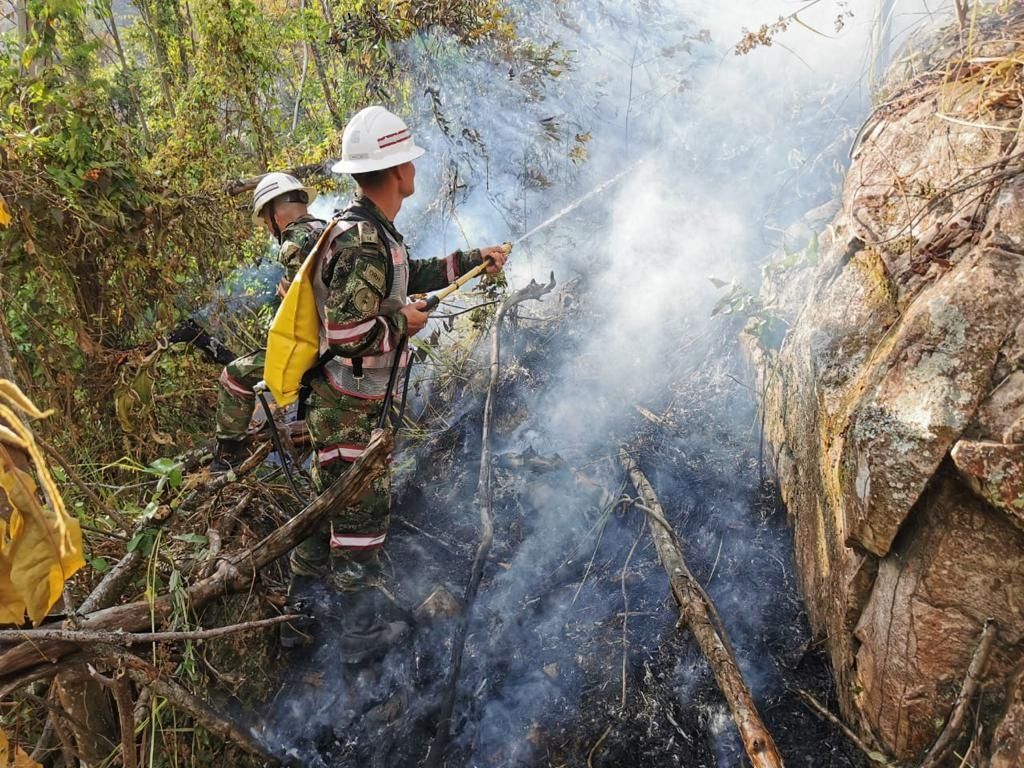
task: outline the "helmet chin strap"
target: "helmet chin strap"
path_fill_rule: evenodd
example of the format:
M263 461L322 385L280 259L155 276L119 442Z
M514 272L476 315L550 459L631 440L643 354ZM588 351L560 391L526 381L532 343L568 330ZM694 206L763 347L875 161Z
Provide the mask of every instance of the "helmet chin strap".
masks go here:
M274 200L270 200L266 205L266 209L269 219L271 229L279 245L283 242L283 235L276 221L276 216L274 208Z

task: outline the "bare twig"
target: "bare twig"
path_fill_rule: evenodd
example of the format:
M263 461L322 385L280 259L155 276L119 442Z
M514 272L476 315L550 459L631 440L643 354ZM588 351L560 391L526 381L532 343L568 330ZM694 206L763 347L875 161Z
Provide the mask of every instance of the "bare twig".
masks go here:
M259 182L267 174L262 174L257 176L244 179L235 180L228 183L226 187L227 193L233 197L255 189ZM284 172L302 180L315 175L326 176L325 163L315 163L295 167ZM318 52L313 42L313 53L315 58Z
M119 512L102 500L80 477L77 473L56 449L41 437L36 435L36 441L52 459L58 463L67 475L68 479L82 491L97 507L105 515L115 522L122 530L127 531L131 530L131 523Z
M125 679L118 677L110 678L103 675L90 664L86 666L89 674L95 681L108 688L113 694L117 708L121 741L122 762L123 768L136 768L138 761L135 741L134 706L129 685Z
M194 487L191 492L176 504L172 504L172 509L179 511L184 511L196 508L202 500L212 495L256 469L270 453L272 447L270 442L264 442L245 460L237 470L215 475Z
M68 712L62 707L46 698L37 695L28 691L23 691L20 695L46 709L52 714L64 719L69 723L83 730L88 731L90 730L89 726ZM101 739L107 739L103 734L98 734Z
M303 616L289 614L205 630L134 633L118 631L103 631L51 629L45 627L28 630L0 630L0 642L24 640L32 641L55 640L80 644L105 643L120 645L130 645L146 643L208 640L242 632L260 629L301 618Z
M895 766L897 765L884 755L872 749L859 738L850 728L818 701L807 691L796 688L796 692L814 712L834 725L846 736L848 740L862 752L871 761L884 766Z
M588 768L593 768L592 760L594 755L606 739L611 730L612 726L609 725L595 743L588 754L587 763Z
M455 547L443 539L426 531L407 520L401 518L393 517L392 522L400 527L405 528L417 536L428 540L442 548L451 554L457 554Z
M772 737L764 725L729 644L722 622L714 620L713 603L691 574L684 559L654 491L646 477L624 449L620 449L620 460L630 477L646 508L652 511L648 513L649 528L663 566L668 574L672 591L681 613L709 664L733 715L747 754L754 768L780 768L783 764Z
M643 525L641 525L636 538L627 556L620 575L620 587L623 600L622 645L621 676L621 688L620 707L624 712L627 698L627 674L628 642L628 627L629 607L628 592L626 588L626 578L629 564L642 537L643 531Z
M919 768L935 768L940 765L960 734L968 708L979 686L998 634L998 626L994 619L989 618L984 623L980 639L967 670L961 690L954 704L948 721Z

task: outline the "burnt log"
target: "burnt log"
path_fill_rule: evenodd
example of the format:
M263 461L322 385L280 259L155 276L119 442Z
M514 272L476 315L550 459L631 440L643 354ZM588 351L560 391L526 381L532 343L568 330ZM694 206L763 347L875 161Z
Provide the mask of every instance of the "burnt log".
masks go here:
M672 592L681 614L707 660L730 709L748 756L754 768L782 768L783 764L772 737L763 723L734 655L713 603L688 569L672 528L668 523L654 490L646 477L626 451L620 449L620 460L642 500L659 558L669 577Z

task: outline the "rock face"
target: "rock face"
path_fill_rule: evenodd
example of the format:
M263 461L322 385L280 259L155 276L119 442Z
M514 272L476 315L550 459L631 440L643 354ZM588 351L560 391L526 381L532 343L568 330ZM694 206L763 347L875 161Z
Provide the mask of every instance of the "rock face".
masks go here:
M790 330L779 349L763 349L752 335L747 341L765 392L766 434L795 532L797 560L811 624L828 642L844 716L887 753L902 761L919 760L943 729L987 618L998 625L998 641L984 673L980 730L971 716L967 736L996 766L1024 765L1024 711L1021 672L1024 667L1024 174L1021 97L1024 69L1019 41L1024 38L1024 12L1018 6L981 24L971 57L953 43L937 49L932 71L906 82L868 120L855 146L839 212L815 240L817 263L773 272L761 293L769 312L786 321Z

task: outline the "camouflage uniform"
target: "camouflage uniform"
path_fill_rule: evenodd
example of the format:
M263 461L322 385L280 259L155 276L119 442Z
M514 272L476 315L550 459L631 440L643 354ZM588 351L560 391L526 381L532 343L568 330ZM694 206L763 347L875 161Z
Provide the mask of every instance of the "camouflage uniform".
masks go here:
M218 440L243 441L254 410L255 400L253 388L262 380L265 362L265 350L261 349L235 359L223 369L219 382L221 387L218 397L216 421ZM288 224L282 232L282 242L278 257L285 268L285 279L291 281L325 227L325 221L306 215Z
M306 422L316 450L315 478L322 490L334 482L365 449L387 389L387 379L399 340L406 334L406 318L400 311L409 294L440 289L481 262L480 251L455 252L442 259L410 260L401 235L373 202L362 196L348 210L361 208L379 221L389 244L385 247L375 226L367 222L339 222L324 253L314 280L322 322L321 349L337 356L315 372L306 406ZM357 586L364 580L366 566L372 566L385 540L389 524L390 476L378 478L371 492L355 505L333 511L321 532L304 541L292 554L292 572L307 575L322 574L330 564L339 586ZM353 357L363 360L364 378L354 377Z

